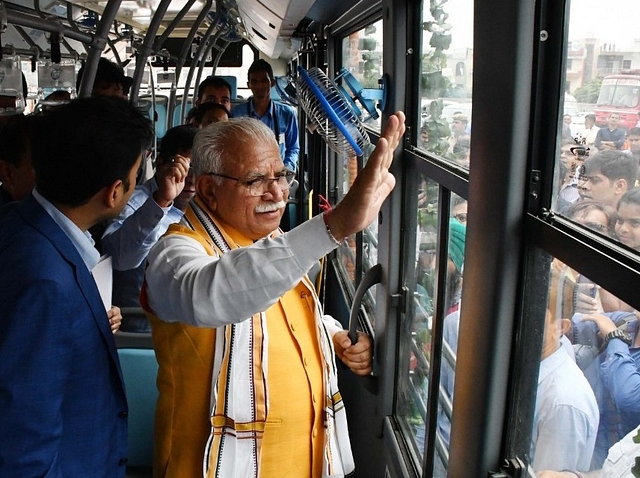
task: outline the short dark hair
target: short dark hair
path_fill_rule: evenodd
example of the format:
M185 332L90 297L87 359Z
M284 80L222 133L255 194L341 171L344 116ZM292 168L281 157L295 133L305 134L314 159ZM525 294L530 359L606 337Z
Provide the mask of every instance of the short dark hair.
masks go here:
M120 66L104 57L100 57L92 89L97 85L103 84L103 85L108 86L114 84L121 84L123 88L131 86L131 79L125 76L123 69ZM76 90L79 91L86 64L85 66L84 63L78 72L76 83Z
M596 118L595 114L588 114L584 116L585 120L588 119L594 122L594 123L596 122Z
M191 150L192 148L194 138L198 129L191 125L180 125L169 129L168 129L160 144L159 161L163 163L182 151Z
M630 128L627 134L627 136L631 136L632 135L636 136L640 136L640 127L633 127L631 128Z
M188 112L185 119L185 123L188 124L193 119L195 119L195 117L198 111L198 108L194 106Z
M609 235L613 234L616 220L616 214L613 208L598 201L588 200L581 200L571 205L566 211L566 216L570 219L575 219L579 216L585 216L591 211L601 211L605 216L607 221L606 228L606 233Z
M262 59L258 59L253 62L249 68L248 73L249 78L253 73L263 72L267 72L270 79L274 79L273 69L271 65L266 60Z
M619 208L621 204L631 204L640 206L640 188L631 188L621 196L617 206Z
M0 127L0 137L5 138L0 144L0 161L5 161L19 168L25 160L30 161L31 151L31 145L33 136L32 132L33 124L35 120L35 116L16 115L7 117L7 121ZM11 138L11 140L6 140L6 138Z
M633 156L622 151L616 150L603 150L587 158L584 163L584 172L588 175L598 171L610 180L625 179L629 188L635 184L638 173L638 160Z
M221 110L225 112L228 118L231 118L231 114L229 110L223 105L215 103L210 102L206 103L203 103L198 106L194 116L194 118L198 124L201 122L206 112L212 110L217 109Z
M128 183L129 174L142 152L150 146L154 135L151 122L124 99L115 98L89 97L74 100L44 116L36 118L34 137L39 139L32 144L32 162L36 175L36 189L48 200L73 207L85 204L100 190L118 180L122 180L126 189L135 186Z
M232 94L232 88L230 84L223 78L216 76L210 76L206 78L199 84L197 92L197 97L198 101L201 101L204 94L205 89L209 87L215 87L217 88L224 87L228 88L230 98Z

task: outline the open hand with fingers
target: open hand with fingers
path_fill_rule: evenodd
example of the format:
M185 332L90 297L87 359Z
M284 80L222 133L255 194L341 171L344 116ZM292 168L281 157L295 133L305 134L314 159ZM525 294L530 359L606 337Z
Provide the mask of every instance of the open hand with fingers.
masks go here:
M334 237L340 240L354 233L362 230L374 221L382 204L395 185L395 178L389 171L393 158L394 152L400 141L405 131L405 116L403 112L398 112L390 117L375 148L364 167L347 194L333 210L325 214L325 220Z

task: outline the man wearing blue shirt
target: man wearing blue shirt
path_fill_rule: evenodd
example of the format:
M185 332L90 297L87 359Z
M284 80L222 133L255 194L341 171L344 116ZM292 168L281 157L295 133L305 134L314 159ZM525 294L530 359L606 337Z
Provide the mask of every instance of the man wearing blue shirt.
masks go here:
M271 128L275 135L285 167L295 172L297 167L299 152L298 124L295 110L289 106L271 99L271 89L275 84L272 66L262 58L253 62L248 71L248 85L253 95L246 103L242 103L234 107L231 112L233 117L244 116L250 116L258 119Z
M124 209L107 227L102 239L104 253L112 256L113 272L113 303L121 307L140 307L139 295L142 284L146 257L150 249L166 231L170 225L180 221L189 201L195 193L194 176L189 174L189 168L192 145L197 129L189 125L180 125L168 130L162 140L156 173L152 178L136 187L134 192ZM145 318L125 317L121 329L130 332L148 332L151 328Z
M637 318L634 312L618 311L607 314L584 314L581 320L595 323L603 340L603 352L600 357L599 376L603 392L600 398L601 421L592 464L600 468L609 448L631 431L640 423L640 336L637 332Z
M618 113L611 113L608 119L608 128L601 128L597 133L594 143L598 150L622 150L625 141L626 135L625 131L618 128L620 117Z

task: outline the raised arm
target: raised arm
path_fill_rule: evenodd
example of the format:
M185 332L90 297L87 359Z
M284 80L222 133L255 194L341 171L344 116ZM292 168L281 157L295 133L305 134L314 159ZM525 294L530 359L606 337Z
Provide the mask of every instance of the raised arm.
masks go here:
M405 130L404 122L405 118L404 113L399 112L391 116L373 152L352 186L341 202L329 213L325 213L325 221L333 236L338 240L342 240L352 234L361 231L375 220L382 204L395 185L395 177L388 171L393 159L394 152Z

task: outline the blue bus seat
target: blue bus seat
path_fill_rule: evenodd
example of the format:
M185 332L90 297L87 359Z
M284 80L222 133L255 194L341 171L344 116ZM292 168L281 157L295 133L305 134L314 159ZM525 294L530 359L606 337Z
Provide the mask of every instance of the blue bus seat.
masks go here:
M237 79L235 76L223 75L214 75L227 81L231 87L231 98L230 98L232 101L237 99Z
M181 110L183 98L182 96L177 96L175 101L175 105L174 109L172 126L177 126L183 124L181 120L182 114ZM186 103L185 107L184 118L186 118L186 116L193 106L193 97L189 96Z
M150 99L143 99L139 98L135 103L135 107L139 112L152 121L154 121L154 117L152 115L153 111L152 110L152 103Z
M165 136L168 127L168 119L167 115L168 107L168 97L164 96L156 96L156 106L158 114L158 120L156 128L156 134L159 139Z
M126 392L129 410L128 417L128 467L138 467L151 468L153 464L154 418L158 393L156 385L158 366L152 344L151 333L116 332L115 336Z
M152 95L142 95L139 100L149 101L149 117L154 122L157 139L161 139L165 135L168 127L167 115L168 101L168 97L163 95L155 95L156 103L156 107L154 112L153 107L153 100Z
M246 99L236 98L238 99L232 100L231 105L231 110L238 105L248 102L247 101Z

